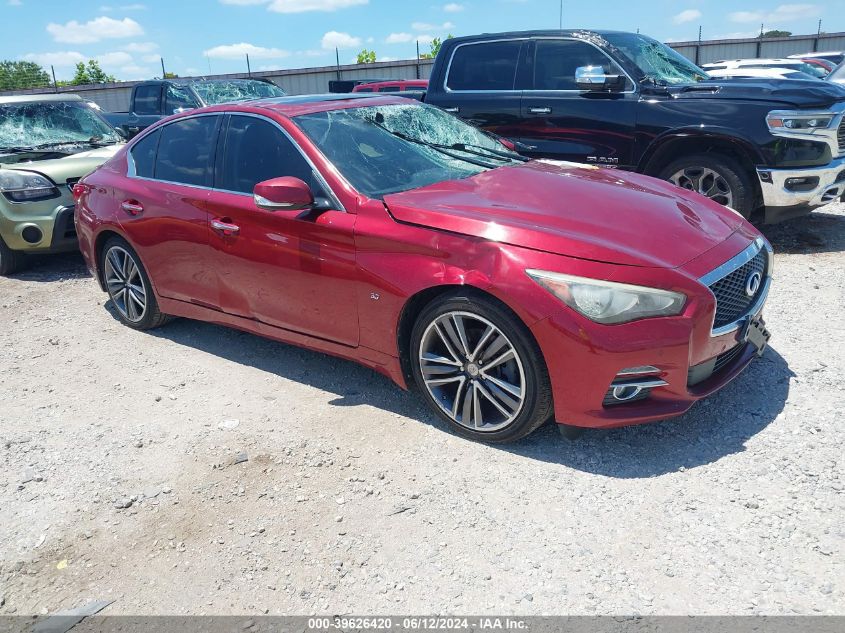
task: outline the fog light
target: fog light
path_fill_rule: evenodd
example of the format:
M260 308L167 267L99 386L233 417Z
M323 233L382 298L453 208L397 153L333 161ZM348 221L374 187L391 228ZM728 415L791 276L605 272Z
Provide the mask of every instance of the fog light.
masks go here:
M603 399L603 406L617 405L647 399L653 388L669 385L667 382L651 374L658 374L661 370L651 365L622 369L611 383Z
M620 385L612 388L612 397L616 400L622 402L630 400L638 396L643 392L643 388L635 385Z
M34 245L40 243L43 237L43 234L40 228L34 225L29 225L23 229L21 234L24 240L28 243Z
M819 185L819 177L797 177L795 178L788 178L785 182L785 188L790 191L801 192L811 191Z

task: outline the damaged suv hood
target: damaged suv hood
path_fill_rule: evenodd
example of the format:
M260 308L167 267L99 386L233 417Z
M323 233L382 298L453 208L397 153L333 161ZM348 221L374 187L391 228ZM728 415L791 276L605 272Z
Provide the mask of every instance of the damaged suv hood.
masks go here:
M744 222L739 215L697 194L690 194L665 182L636 174L555 161L540 160L513 167L500 167L463 180L447 181L405 192L385 196L384 201L391 215L399 221L572 257L625 265L675 268L693 259L727 239Z
M2 150L0 150L0 168L36 172L42 174L57 183L61 183L87 175L117 153L123 144L116 144L73 154L59 158L44 160L33 159L20 162L4 162L8 160L16 160L20 157L16 155L2 156Z

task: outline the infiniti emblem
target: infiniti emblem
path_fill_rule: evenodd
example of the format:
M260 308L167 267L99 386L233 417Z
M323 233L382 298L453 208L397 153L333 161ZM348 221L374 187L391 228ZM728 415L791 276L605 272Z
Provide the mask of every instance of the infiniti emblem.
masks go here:
M745 287L745 292L748 297L754 297L759 289L761 285L762 281L762 275L760 271L756 271L750 274L746 280Z

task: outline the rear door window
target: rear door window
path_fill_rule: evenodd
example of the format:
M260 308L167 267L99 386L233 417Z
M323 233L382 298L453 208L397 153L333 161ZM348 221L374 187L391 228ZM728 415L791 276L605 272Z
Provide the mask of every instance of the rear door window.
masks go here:
M130 151L130 155L134 165L134 172L136 176L147 178L153 178L155 165L155 161L161 130L158 129L145 136L134 145Z
M605 74L616 75L624 75L620 67L601 51L594 46L585 42L570 40L538 40L536 44L533 90L578 90L575 77L577 67L601 67Z
M447 89L454 90L510 91L514 89L518 59L522 43L521 41L500 41L475 44L468 44L456 47L448 70Z
M140 115L155 115L160 113L161 89L161 85L144 85L136 87L135 91L134 112Z
M156 159L154 178L161 180L189 185L210 187L212 183L212 175L217 128L220 116L200 116L183 119L162 127Z
M396 92L400 91L400 90L399 86L385 86L381 88L380 87L379 92Z
M194 98L186 87L171 84L167 86L165 98L165 114L175 114L177 109L192 109L198 106Z
M324 192L317 180L310 165L290 139L272 123L262 118L232 115L227 129L225 144L215 188L233 192L252 194L257 183L283 176L295 177L300 179L310 186L315 196L325 196Z

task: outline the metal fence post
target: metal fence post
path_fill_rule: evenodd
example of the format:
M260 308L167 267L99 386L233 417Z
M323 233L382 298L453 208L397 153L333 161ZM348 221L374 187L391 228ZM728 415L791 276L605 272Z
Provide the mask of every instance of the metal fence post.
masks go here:
M51 71L53 80L54 92L58 93L58 86L56 78L55 71L53 65L51 65Z

